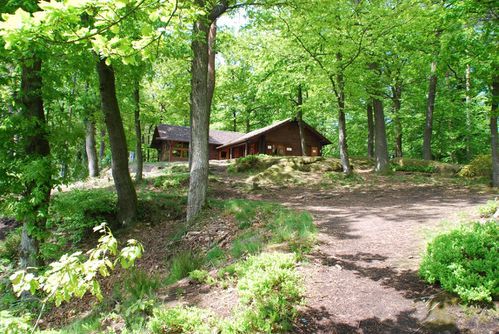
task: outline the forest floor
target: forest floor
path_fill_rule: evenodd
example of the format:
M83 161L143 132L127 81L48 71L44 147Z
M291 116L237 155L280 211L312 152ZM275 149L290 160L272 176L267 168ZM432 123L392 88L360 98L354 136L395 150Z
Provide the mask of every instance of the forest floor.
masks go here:
M316 185L267 188L245 196L249 199L274 201L298 210L305 210L312 214L319 231L317 246L300 268L306 287L305 303L295 329L297 333L497 333L499 322L497 312L477 307L466 307L458 305L456 299L436 287L428 285L417 276L418 265L427 242L436 234L467 221L479 219L476 208L495 196L485 188L464 187L454 184L445 178L416 177L411 173L385 176L376 176L365 169L356 171L362 176L361 181L337 187L320 186ZM229 177L222 189L233 189L245 179Z
M295 165L292 169L287 163L274 165L259 173L254 171L235 173L228 172L229 162L213 162L210 167L209 197L213 199L224 201L235 199L275 202L295 210L310 212L318 229L317 244L297 267L305 285L305 301L291 333L496 333L499 326L498 307L461 306L456 298L445 293L439 287L426 284L418 276L418 266L428 241L437 234L473 220L479 220L478 207L499 195L485 185L447 176L425 173L396 172L383 176L372 173L371 166L363 161L356 161L356 174L351 178L344 178L341 173L323 170L324 166L334 169L334 159L316 163L320 166L307 171ZM202 225L188 227L183 231L183 202L170 201L177 197L177 192L171 191L167 198L153 197L151 209L143 224L115 233L120 241L132 237L141 241L145 249L144 257L138 262L138 271L150 274L163 281L169 275L168 262L180 250L217 243L225 250L234 239L239 230L232 216L221 213L216 207L208 209ZM210 310L223 317L229 316L238 301L237 291L232 287L225 287L194 284L186 278L172 285L162 286L155 292L156 297L164 306L193 305ZM89 314L96 302L91 296L85 296L83 300L75 300L47 313L40 327L49 328L65 326ZM164 194L155 183L167 174L168 164L151 164L145 166L145 182L139 189L139 193ZM122 270L101 281L106 302L100 309L118 307L113 290L118 286L126 287L127 273ZM111 176L105 173L103 177L71 185L63 190L98 188L112 189ZM185 180L179 183L178 196L184 198L187 186ZM180 230L184 236L177 239Z

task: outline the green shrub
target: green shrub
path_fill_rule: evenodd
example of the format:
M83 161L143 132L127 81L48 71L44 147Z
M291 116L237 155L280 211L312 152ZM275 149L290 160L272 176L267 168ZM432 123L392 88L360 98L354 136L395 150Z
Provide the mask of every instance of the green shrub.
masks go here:
M51 260L61 256L64 247L68 245L73 246L77 245L85 236L92 235L91 229L105 221L109 226L114 227L118 226L115 209L117 201L116 195L112 191L101 189L95 189L91 190L75 190L57 194L52 198L47 225L48 228L53 228L54 235L52 239L41 245L40 250L44 259Z
M242 333L272 333L285 331L291 329L293 321L297 314L297 306L303 302L303 291L302 282L295 269L296 260L295 255L279 253L265 253L257 256L252 256L236 267L236 272L240 278L237 287L240 297L241 307L236 319L235 327Z
M253 171L257 172L269 167L274 163L275 163L275 159L271 159L266 155L261 154L259 155L250 155L236 159L233 164L228 167L228 172L249 172Z
M256 201L240 199L234 199L225 202L224 205L225 213L229 214L233 214L235 218L239 225L239 228L244 229L252 226L255 222L267 219L275 214L279 209L278 205L272 203L261 201Z
M219 326L217 318L211 313L205 310L194 307L179 307L181 306L167 309L159 309L155 310L152 318L149 324L149 329L154 333L162 334L163 333L172 333L179 334L183 333L190 334L210 334L219 332L216 328Z
M464 166L459 173L459 176L464 177L490 177L492 174L492 160L491 155L478 155L467 165Z
M490 302L499 295L499 229L496 222L489 222L485 224L476 223L470 227L464 227L436 237L428 246L420 267L420 275L431 284L439 282L443 289L458 294L464 302L481 301Z
M479 213L481 217L485 217L486 218L490 217L495 214L498 209L499 204L497 199L493 200L489 200L485 205L479 207Z
M214 278L205 270L195 270L189 273L189 277L192 281L197 282L203 284L207 284L211 285L215 283L216 282Z
M0 258L8 259L12 261L17 257L19 250L21 239L21 228L10 231L7 235L4 240L0 240Z
M417 172L424 173L436 173L437 171L436 167L430 165L426 166L414 165L404 165L392 164L390 168L394 171Z
M169 172L165 175L157 177L154 181L154 187L159 188L166 190L180 188L188 185L189 181L189 173L183 172Z
M179 253L172 258L170 268L170 272L168 277L166 281L168 285L174 283L177 281L188 276L190 272L200 268L202 266L203 262L202 258L198 255L190 251L184 251Z

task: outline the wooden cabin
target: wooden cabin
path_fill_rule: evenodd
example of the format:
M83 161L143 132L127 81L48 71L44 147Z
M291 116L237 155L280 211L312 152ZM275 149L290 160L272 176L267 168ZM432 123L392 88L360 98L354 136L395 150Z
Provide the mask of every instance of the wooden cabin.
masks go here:
M247 155L260 154L290 156L302 156L298 123L295 119L287 119L245 134L237 132L213 130L209 131L209 151L210 159L222 160L243 157ZM156 127L151 145L158 150L159 161L184 161L188 160L190 137L190 128L186 127L161 124ZM330 141L308 124L303 121L306 147L305 156L320 156L322 152L322 147L331 143Z

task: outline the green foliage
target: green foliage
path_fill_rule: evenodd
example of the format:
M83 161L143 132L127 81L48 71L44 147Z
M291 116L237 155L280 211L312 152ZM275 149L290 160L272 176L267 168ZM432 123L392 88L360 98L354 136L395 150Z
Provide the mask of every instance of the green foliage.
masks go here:
M278 253L264 253L257 256L252 256L236 267L236 273L240 276L237 287L241 299L242 309L238 315L236 320L238 332L247 333L263 332L268 333L283 332L291 329L292 323L297 314L297 307L302 301L303 289L302 282L294 267L296 262L294 255Z
M490 177L492 174L492 160L491 155L478 155L467 165L464 166L459 173L459 176L464 177Z
M12 261L17 257L19 250L21 239L21 229L17 229L9 232L6 236L4 240L0 240L0 259L8 259Z
M192 281L197 282L203 284L207 284L211 285L215 283L216 282L214 278L205 270L195 270L189 273L189 277Z
M154 310L154 314L149 324L149 329L154 333L162 334L161 333L210 334L217 332L216 329L218 326L218 321L212 313L195 307L176 307L174 308Z
M347 174L336 172L329 172L324 174L325 177L328 182L331 182L336 185L345 186L350 186L359 184L363 184L365 181L363 177L355 173Z
M245 260L232 266L234 272L238 277L237 290L240 296L240 302L231 318L224 320L219 319L213 314L205 310L193 307L178 307L156 310L148 326L153 333L209 333L273 333L282 332L291 329L291 325L297 314L297 306L301 304L303 299L303 283L295 269L296 259L294 255L278 253L265 253L256 256L252 256ZM207 273L199 271L192 274L196 277L205 277Z
M64 301L68 301L74 297L80 298L88 292L102 300L100 284L97 278L99 274L103 277L109 276L111 271L115 268L118 263L125 269L131 267L137 259L141 257L143 250L142 245L134 240L128 240L127 246L118 251L118 243L108 228L103 224L93 229L103 234L98 241L97 247L90 250L84 255L80 252L63 255L59 260L50 264L48 270L37 276L25 270L20 270L11 275L10 279L12 283L13 290L20 296L23 292L28 291L32 294L39 291L45 295L44 302L54 302L57 307Z
M215 265L221 262L225 258L225 254L222 248L221 248L217 245L213 247L206 253L205 260L205 262L212 265Z
M30 321L30 317L27 315L20 317L13 316L9 311L3 310L0 313L0 332L6 334L23 334L28 333L31 329Z
M165 190L169 190L176 189L187 186L189 182L189 172L178 172L168 171L167 174L156 178L154 181L154 186L161 189ZM180 166L176 166L178 167L172 170L180 169Z
M278 205L269 202L259 201L251 201L240 199L232 199L224 202L224 207L225 213L234 215L235 218L238 223L240 228L243 229L247 228L260 221L266 220L273 216L278 209L279 211Z
M444 290L458 294L464 302L490 302L499 296L499 259L497 255L499 251L499 228L497 222L490 222L483 224L476 223L470 227L464 227L436 237L428 246L419 270L421 276L429 283L439 282Z
M151 296L154 292L160 285L160 281L158 277L153 274L149 274L142 270L136 270L131 271L129 276L125 279L124 284L124 289L126 293L130 295L133 300L138 300L148 296Z
M310 250L315 242L315 236L317 232L317 228L313 222L312 216L307 212L293 212L288 210L284 210L270 223L269 227L273 233L273 240L276 242L288 242L292 250L299 253L310 251Z
M170 272L168 277L166 281L168 285L171 284L189 275L189 273L201 267L203 263L203 258L197 254L190 251L182 251L174 256L171 261L170 266Z
M390 168L394 171L414 172L427 173L435 173L437 169L433 166L427 166L409 165L405 165L401 166L397 164L392 164L392 168Z
M488 218L495 214L498 209L499 205L499 201L496 199L492 200L488 200L486 204L481 206L478 208L480 216L483 217Z
M74 190L67 192L59 193L53 196L47 222L47 227L53 229L53 238L40 246L42 255L45 259L55 259L68 246L75 246L85 238L94 227L104 222L112 226L116 225L115 211L116 209L117 198L116 194L108 190L102 189L94 189L90 190Z
M261 171L275 163L275 159L271 159L268 155L259 154L261 155L249 155L244 157L238 158L228 167L227 171L234 173L253 172L257 172Z

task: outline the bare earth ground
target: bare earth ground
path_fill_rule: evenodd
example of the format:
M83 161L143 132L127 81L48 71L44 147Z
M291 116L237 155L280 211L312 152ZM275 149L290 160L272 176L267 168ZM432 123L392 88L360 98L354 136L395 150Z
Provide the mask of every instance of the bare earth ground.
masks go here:
M306 189L281 189L257 197L280 202L287 206L311 212L319 229L318 246L300 270L306 284L306 305L303 309L296 329L298 333L498 333L499 319L488 316L481 321L477 315L465 315L462 307L449 305L439 289L427 285L418 278L417 271L421 253L425 245L425 237L445 220L456 222L476 212L476 206L485 203L492 195L481 195L470 190L451 187L419 186L401 183L360 190L338 189L334 190Z

